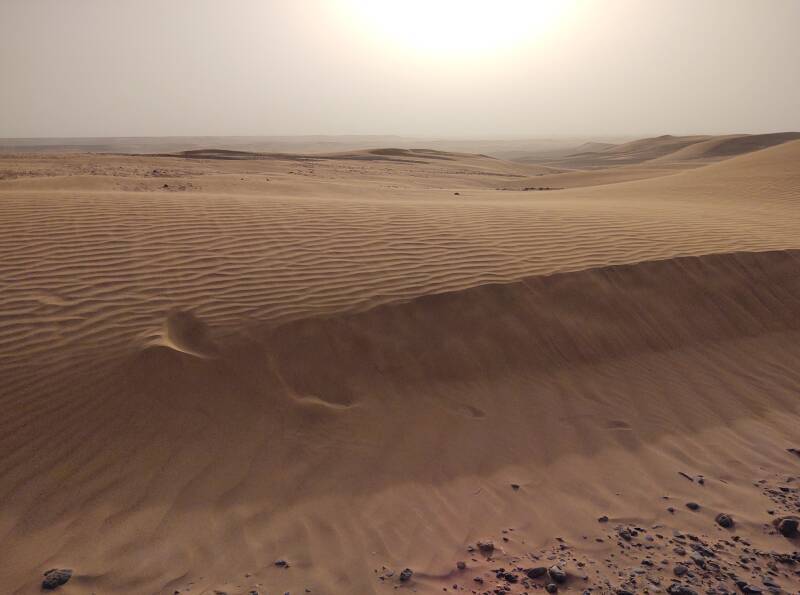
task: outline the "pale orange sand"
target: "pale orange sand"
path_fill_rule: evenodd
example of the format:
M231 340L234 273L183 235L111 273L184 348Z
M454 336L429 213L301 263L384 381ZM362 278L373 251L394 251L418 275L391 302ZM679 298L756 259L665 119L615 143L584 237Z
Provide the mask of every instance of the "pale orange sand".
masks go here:
M674 162L653 154L623 168L574 171L465 154L376 150L310 157L278 155L239 159L96 155L4 155L0 163L0 593L38 593L43 571L62 566L76 572L62 593L293 593L358 594L394 592L398 575L379 580L385 569L414 568L414 579L400 587L422 593L479 589L472 577L497 566L465 552L477 539L492 538L507 558L567 541L575 555L602 561L618 549L595 519L604 513L617 523L718 535L714 514L728 511L754 547L778 551L798 550L798 541L769 534L767 509L775 506L753 482L800 475L800 459L785 449L800 446L800 197L800 140L725 158L721 139L680 146ZM621 584L609 565L586 569L592 580ZM800 578L775 578L788 592L797 591ZM703 504L696 514L684 509L688 499ZM576 581L561 589L582 592L586 583ZM469 571L457 572L454 562L467 559ZM677 474L706 477L702 486ZM497 190L544 186L562 190Z

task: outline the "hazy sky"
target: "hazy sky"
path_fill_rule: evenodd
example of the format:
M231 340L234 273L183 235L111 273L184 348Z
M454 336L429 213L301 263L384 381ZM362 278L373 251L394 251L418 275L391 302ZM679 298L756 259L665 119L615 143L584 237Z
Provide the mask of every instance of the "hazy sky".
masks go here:
M463 136L518 136L748 132L800 130L800 0L220 0L0 0L0 137L193 135L384 134Z

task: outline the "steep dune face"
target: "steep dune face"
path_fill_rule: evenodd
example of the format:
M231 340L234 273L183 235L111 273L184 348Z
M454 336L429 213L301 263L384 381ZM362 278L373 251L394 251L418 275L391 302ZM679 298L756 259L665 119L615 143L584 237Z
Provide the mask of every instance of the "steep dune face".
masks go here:
M1 184L2 318L0 322L0 453L0 584L4 593L37 593L42 571L58 566L76 571L64 593L241 593L258 592L380 593L400 584L387 570L415 569L410 587L423 594L473 586L472 575L491 576L498 563L464 551L479 539L492 538L504 566L515 556L560 556L569 543L571 572L578 573L577 560L604 560L617 551L615 538L595 519L606 513L615 523L691 531L705 539L723 535L713 522L717 512L729 512L753 547L787 551L798 546L766 532L770 502L753 481L787 476L800 460L786 449L799 446L800 230L799 141L675 175L598 187L537 194L486 190L490 180L513 173L511 164L455 155L425 165L374 161L329 160L310 171L280 160L191 160L181 192L121 191L113 185L179 179L152 174L182 161L120 156L67 191L46 175L7 180ZM613 565L591 566L591 585L621 584ZM788 590L796 585L784 571L774 577ZM457 573L454 563L467 557L470 573ZM703 504L697 514L683 510L689 500Z

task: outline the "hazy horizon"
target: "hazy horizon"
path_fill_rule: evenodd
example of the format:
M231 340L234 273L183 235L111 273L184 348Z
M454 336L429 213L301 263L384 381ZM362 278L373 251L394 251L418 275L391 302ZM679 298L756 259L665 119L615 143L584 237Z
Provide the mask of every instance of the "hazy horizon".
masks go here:
M632 137L665 134L759 133L800 129L800 49L795 30L800 18L800 2L792 0L746 1L678 1L589 0L389 2L300 0L291 2L245 0L220 5L209 0L121 1L7 0L0 5L0 109L0 138L79 138L203 136L318 136L371 135L456 138Z

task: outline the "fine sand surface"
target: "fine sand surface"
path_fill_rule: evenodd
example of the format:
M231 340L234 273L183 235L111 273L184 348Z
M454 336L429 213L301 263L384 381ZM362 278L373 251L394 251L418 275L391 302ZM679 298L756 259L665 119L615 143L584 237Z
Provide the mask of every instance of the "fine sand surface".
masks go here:
M307 155L206 150L166 155L11 154L0 159L0 594L39 594L43 571L72 568L72 578L56 592L76 594L364 594L402 592L538 593L558 577L527 578L525 570L558 564L569 574L559 592L666 592L674 581L699 593L742 590L737 579L765 591L800 593L800 537L779 535L772 521L800 513L800 450L800 404L800 140L734 137L648 138L625 149L601 143L585 147L620 163L519 163L473 154L387 148ZM722 529L714 520L723 511L735 526Z

